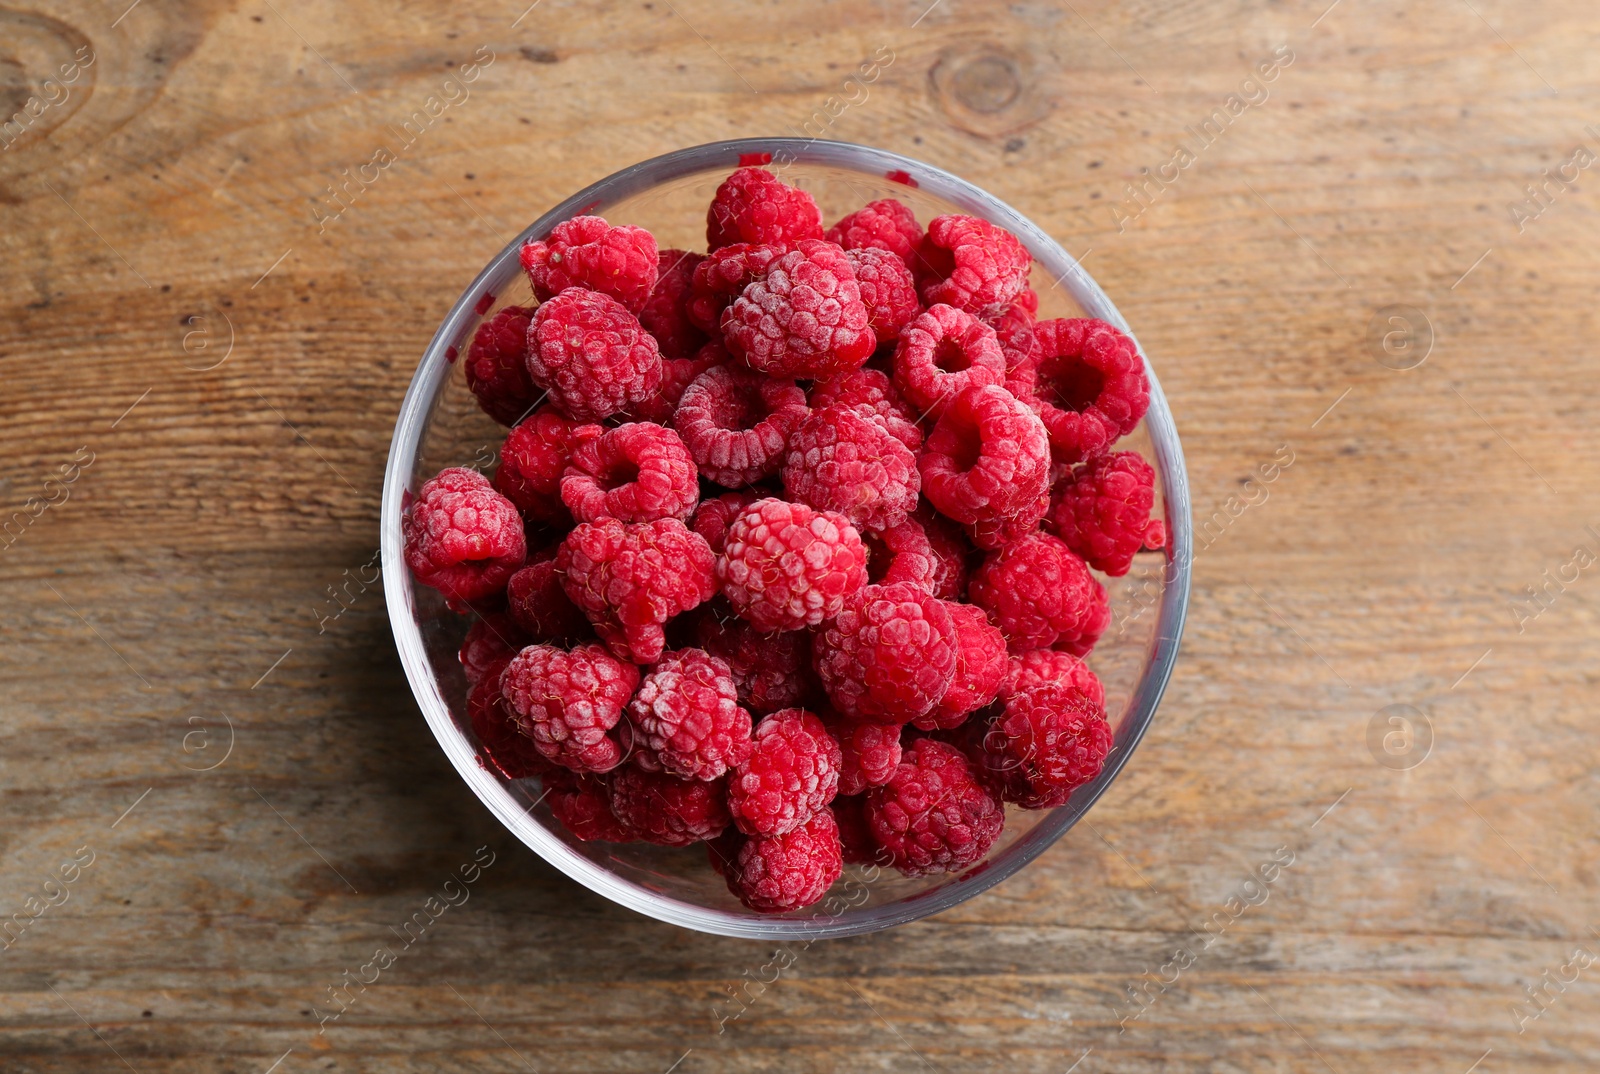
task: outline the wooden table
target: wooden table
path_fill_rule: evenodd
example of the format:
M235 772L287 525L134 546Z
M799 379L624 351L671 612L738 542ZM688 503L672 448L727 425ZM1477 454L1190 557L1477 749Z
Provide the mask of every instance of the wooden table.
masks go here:
M9 533L0 564L0 766L5 808L0 911L28 923L0 954L0 1066L9 1072L842 1070L1591 1072L1600 1059L1600 874L1595 720L1600 538L1596 371L1600 29L1587 2L1106 3L714 4L706 0L429 4L63 0L0 9L0 114L22 113L0 152L0 468ZM511 840L444 764L400 674L379 590L354 585L338 618L329 594L373 557L381 474L395 412L423 345L467 278L525 222L570 191L641 157L719 137L804 130L917 155L996 191L1084 256L1149 347L1186 444L1202 541L1183 656L1156 724L1126 772L1086 823L1016 879L944 916L875 936L815 945L719 1033L713 1007L768 963L772 949L672 929L599 900ZM494 862L450 913L319 1034L318 1011L479 846ZM392 165L348 181L433 96L444 107ZM873 56L891 58L864 92L844 79ZM1267 886L1252 870L1293 853Z

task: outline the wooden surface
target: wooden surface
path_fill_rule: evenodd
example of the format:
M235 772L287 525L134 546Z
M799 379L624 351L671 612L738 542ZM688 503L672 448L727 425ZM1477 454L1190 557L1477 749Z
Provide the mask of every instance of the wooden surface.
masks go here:
M0 114L55 97L0 154L0 517L42 510L0 554L0 911L31 923L0 955L0 1066L9 1071L845 1071L1593 1071L1600 1062L1600 968L1573 950L1600 951L1596 673L1600 594L1596 352L1600 207L1590 173L1512 212L1581 146L1600 155L1599 22L1584 0L1181 2L711 3L385 3L56 0L0 8ZM601 901L514 844L447 767L410 699L376 589L319 629L333 587L372 559L383 461L398 404L425 341L466 280L518 228L567 193L641 157L726 136L785 133L808 129L921 157L994 190L1086 258L1156 361L1184 437L1198 520L1224 515L1195 564L1193 608L1172 687L1147 740L1088 822L1014 880L944 916L879 935L810 946L774 981L771 947L680 932ZM316 1012L482 846L494 857L469 892L319 1035ZM330 191L431 96L456 94L437 121L330 222ZM1141 210L1127 191L1238 92L1237 116ZM1386 313L1395 304L1433 341L1424 364ZM882 48L893 56L864 94L843 81ZM41 84L86 45L95 60L66 88ZM1283 46L1292 57L1263 88L1240 84ZM713 1013L743 981L749 1009L720 1029ZM1263 887L1254 869L1289 851L1295 860ZM490 55L465 95L444 79ZM1287 450L1274 481L1244 483ZM825 125L832 95L857 99Z

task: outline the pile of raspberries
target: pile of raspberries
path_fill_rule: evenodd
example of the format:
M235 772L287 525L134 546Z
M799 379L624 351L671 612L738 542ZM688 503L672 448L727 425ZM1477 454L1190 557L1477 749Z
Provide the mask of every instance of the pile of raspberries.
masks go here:
M751 165L723 181L707 213L707 254L658 247L650 232L584 215L520 250L536 305L503 307L479 328L464 361L467 383L487 413L509 427L492 480L471 468L446 468L415 493L404 520L406 563L455 610L477 616L460 651L482 763L510 779L538 778L552 812L578 840L707 846L711 865L750 909L789 912L819 901L847 863L877 863L913 876L964 870L982 861L1004 825L1004 802L1032 810L1057 806L1100 773L1112 742L1101 683L1083 661L1111 619L1106 593L1093 571L1122 576L1137 552L1165 545L1165 525L1152 518L1154 471L1136 452L1110 450L1141 421L1149 400L1143 360L1127 336L1098 319L1037 320L1029 253L1015 236L979 218L945 214L922 226L902 202L876 200L826 228L812 196Z

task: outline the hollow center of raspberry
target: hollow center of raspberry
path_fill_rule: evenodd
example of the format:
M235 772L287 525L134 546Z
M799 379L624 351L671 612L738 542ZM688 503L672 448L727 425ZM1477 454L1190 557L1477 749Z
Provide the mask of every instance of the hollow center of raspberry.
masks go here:
M634 482L638 479L640 472L639 464L633 459L622 459L610 465L599 477L602 483L608 488L614 489Z
M956 471L964 473L971 470L982 456L982 438L976 425L959 428L957 436L949 451L949 456Z
M937 368L946 373L957 373L970 368L971 363L967 353L955 339L945 338L938 343L933 354L933 361Z
M1104 380L1102 373L1079 358L1063 359L1051 373L1049 380L1051 401L1063 410L1079 413L1083 412L1097 400L1103 388Z
M734 431L745 431L753 428L768 416L766 407L758 390L749 389L730 392L723 414L723 428Z

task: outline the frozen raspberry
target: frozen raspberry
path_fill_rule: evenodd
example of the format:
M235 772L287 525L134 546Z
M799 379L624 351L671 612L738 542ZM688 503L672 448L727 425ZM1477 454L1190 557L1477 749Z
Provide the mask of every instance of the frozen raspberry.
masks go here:
M665 647L664 625L673 617L709 599L716 592L715 559L704 539L673 518L629 525L610 518L599 523L579 525L564 539L555 564L569 598L586 613L602 640L621 658L648 665L659 658Z
M749 284L764 276L770 264L791 250L788 243L757 244L753 243L738 243L714 250L695 268L692 274L686 313L692 324L720 339L722 313L744 290Z
M632 834L633 838L658 845L680 847L715 838L727 828L730 820L726 800L726 789L721 781L685 780L664 772L652 773L630 765L615 770L608 781L611 812Z
M765 717L755 728L752 751L747 759L733 769L728 780L728 808L737 827L747 835L774 836L793 831L826 807L836 793L842 756L840 747L817 716L802 709L785 709Z
M561 482L561 496L577 521L594 523L610 517L626 522L647 522L669 517L684 520L692 513L699 497L698 473L693 459L676 433L655 423L637 422L608 429L600 436L575 447Z
M1040 524L1048 514L1050 505L1050 495L1046 490L1034 502L1018 509L1015 513L999 518L982 519L964 528L973 545L983 550L994 550L1006 546L1039 529Z
M569 288L539 307L530 326L529 375L536 384L549 391L552 404L576 421L597 421L653 397L661 383L663 371L658 345L628 309L611 296L581 288Z
M486 769L497 771L507 779L519 779L545 775L556 768L539 754L532 741L520 733L514 718L505 704L499 684L499 674L509 659L495 666L493 674L478 681L468 694L467 705L469 721L483 753L480 761Z
M1009 308L1019 314L1025 314L1031 319L1036 319L1039 307L1039 297L1032 287L1025 284Z
M800 705L811 691L809 675L810 636L802 630L763 634L749 623L730 614L718 602L706 606L696 625L696 637L703 649L727 662L735 681L739 700L757 714L761 715Z
M970 714L994 701L1008 674L1009 666L1005 637L988 619L981 608L974 605L946 602L955 628L956 671L951 685L933 711L915 721L916 726L925 730L951 729L963 723Z
M750 284L722 315L722 329L730 354L750 368L775 377L825 378L861 367L877 345L849 258L836 245L818 240L802 240L794 249L771 263L765 275Z
M1034 335L1035 318L1020 298L996 316L985 320L994 329L1005 361L1005 387L1020 399L1030 400L1035 392L1039 354ZM1025 289L1026 295L1033 295L1032 289Z
M705 538L714 553L720 556L724 551L727 532L734 519L756 500L763 498L763 494L750 490L727 493L703 500L696 508L690 522L690 528Z
M970 388L949 403L927 441L919 463L926 497L944 515L964 524L1009 518L1036 505L1048 489L1050 474L1050 450L1045 431L1037 416L1004 388L990 385Z
M641 324L657 341L663 357L669 359L681 359L693 356L707 341L706 334L689 319L687 309L694 270L704 259L703 255L675 249L660 250L658 261L658 274L654 288L638 314Z
M887 374L875 369L862 368L819 383L812 390L810 397L811 408L818 410L831 406L841 406L857 410L878 421L894 436L914 452L922 445L922 434L916 423L918 415L900 396L893 386Z
M828 696L842 715L859 721L902 724L924 716L936 706L953 681L956 665L956 631L947 604L911 583L866 586L846 600L840 612L814 640L814 662Z
M1056 647L1073 655L1083 657L1088 655L1111 622L1111 611L1105 589L1096 581L1089 593L1090 607L1082 625L1076 633L1063 634Z
M1114 739L1103 708L1069 686L1052 683L1012 694L999 715L983 726L981 735L974 735L976 764L982 776L999 788L1002 798L1029 809L1050 808L1065 804L1073 789L1099 776Z
M525 646L528 640L512 617L504 612L492 612L482 616L469 629L459 650L458 657L469 685L474 685L493 671L496 676L506 662Z
M902 523L917 504L921 481L915 454L879 423L848 408L833 407L815 411L791 433L781 477L788 499L844 515L863 530L879 530Z
M893 355L894 383L908 403L922 413L938 418L949 402L971 387L1002 384L1006 363L994 330L969 314L947 305L936 305L907 324Z
M919 249L919 290L926 306L944 303L981 317L999 313L1017 297L1025 287L1032 256L1014 235L984 220L970 216L948 215L934 218Z
M896 724L859 723L836 718L828 723L829 729L840 744L842 755L838 792L842 795L859 795L870 787L884 784L890 779L901 759L901 726Z
M762 913L779 913L800 909L819 901L842 872L842 847L838 827L831 813L824 809L798 828L784 835L746 839L729 863L726 874L729 888L747 907Z
M916 317L921 307L911 272L900 258L885 250L869 248L846 251L846 256L853 267L859 291L877 342L882 344L894 341L904 327Z
M988 852L1004 823L1003 807L979 781L965 755L953 745L924 737L905 750L902 761L888 783L867 793L867 821L874 840L900 872L913 876L959 870L977 862Z
M927 535L921 524L913 518L908 518L897 525L862 535L868 554L867 568L869 584L912 583L932 593L935 585L935 575L940 566Z
M658 279L658 250L651 233L635 226L612 226L599 216L579 216L555 225L547 242L530 240L520 250L520 261L542 303L574 286L609 295L637 314L643 309Z
M1105 694L1103 684L1082 659L1069 653L1051 649L1039 649L1025 652L1010 658L1006 679L1000 694L1007 696L1039 686L1057 684L1068 686L1097 705L1104 705Z
M751 748L752 716L738 705L735 681L726 662L701 650L687 649L669 652L646 674L626 712L636 733L635 748L648 751L665 771L685 779L712 780L721 776L728 768L749 758Z
M895 199L890 198L874 201L843 218L826 232L825 237L848 251L875 248L894 253L908 268L913 265L924 234L911 209Z
M522 731L547 760L578 771L605 772L616 766L624 757L614 729L640 678L636 667L615 659L602 646L590 645L567 651L545 644L525 647L502 672L499 685Z
M775 499L754 502L729 528L724 555L717 560L716 571L723 592L736 612L764 632L794 630L817 625L837 614L846 598L862 587L865 577L865 552L858 530L843 516Z
M983 608L1006 636L1012 652L1061 647L1070 651L1088 636L1090 644L1105 627L1100 609L1107 608L1103 587L1090 573L1084 561L1057 538L1040 531L989 555L974 573L968 588L971 601Z
M583 612L570 600L562 586L553 557L553 550L541 554L537 561L531 562L513 575L506 586L509 617L529 641L541 643L561 643L593 639L593 633Z
M786 185L771 173L757 167L741 167L734 171L718 188L707 213L707 244L711 251L735 243L770 243L822 238L821 214L813 198L805 191Z
M936 563L933 579L933 595L943 600L958 601L965 599L968 573L967 563L973 548L958 527L924 502L913 517L923 527Z
M500 310L488 321L479 326L470 345L464 365L467 383L485 413L502 425L511 426L532 408L541 394L529 377L526 362L528 343L528 327L534 312L531 308L511 306Z
M1131 340L1111 325L1092 318L1043 320L1033 329L1038 353L1036 400L1057 461L1075 463L1103 452L1117 439L1133 430L1148 409L1149 387L1142 359Z
M886 864L878 859L885 856L873 838L867 819L865 794L849 796L838 795L828 809L833 814L839 831L843 861L852 864Z
M447 468L423 484L409 510L402 518L406 563L418 580L440 591L450 602L467 603L499 593L525 559L526 547L522 520L510 500L494 490L488 479L470 468Z
M512 501L530 522L563 526L571 522L570 513L560 498L560 482L575 444L600 436L602 429L597 425L581 425L546 407L529 416L510 431L501 447L500 462L493 481L495 488Z
M615 417L629 421L647 421L670 427L683 395L691 383L709 369L729 363L729 357L724 346L718 340L706 343L692 357L663 359L661 384L651 397L630 407Z
M562 774L546 778L548 793L545 799L555 817L573 836L582 841L626 842L634 840L635 834L611 812L610 808L608 782L602 777L562 770Z
M1051 518L1053 530L1092 567L1114 577L1126 575L1134 556L1143 548L1159 549L1165 545L1165 524L1149 517L1154 500L1154 469L1136 452L1129 451L1100 456L1079 466L1058 488Z
M784 449L793 428L808 414L804 391L791 380L774 380L738 366L722 365L703 372L685 391L672 421L704 477L725 487L740 487L774 474L782 464Z

